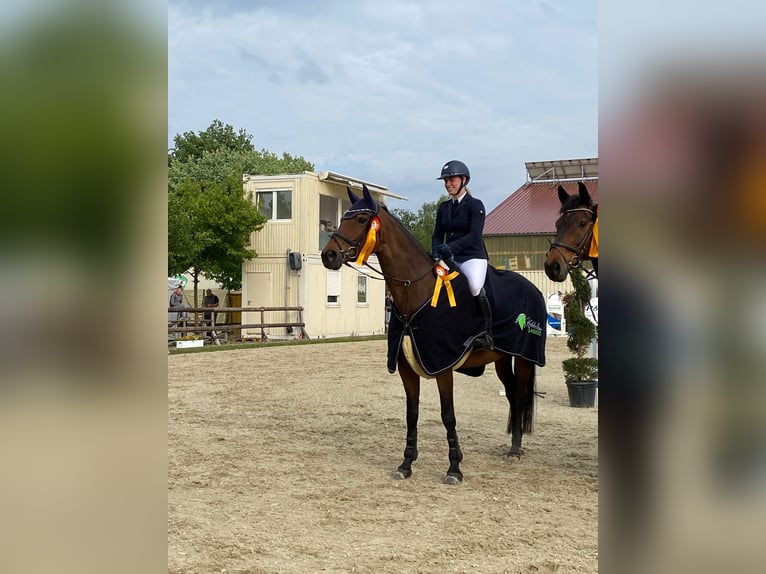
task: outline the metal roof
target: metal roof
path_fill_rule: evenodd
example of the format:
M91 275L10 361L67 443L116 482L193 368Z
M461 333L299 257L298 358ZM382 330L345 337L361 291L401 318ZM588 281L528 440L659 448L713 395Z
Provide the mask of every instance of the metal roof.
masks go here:
M558 217L561 204L557 194L558 186L562 185L569 195L578 192L578 181L584 182L594 202L598 204L598 179L585 180L584 179L565 181L539 181L527 182L514 192L486 216L483 235L555 234L555 222Z
M376 192L382 195L406 201L407 197L390 192L387 187L377 184L330 171L321 171L318 176L320 180L347 186L353 188L361 189L363 184L366 185L371 192Z

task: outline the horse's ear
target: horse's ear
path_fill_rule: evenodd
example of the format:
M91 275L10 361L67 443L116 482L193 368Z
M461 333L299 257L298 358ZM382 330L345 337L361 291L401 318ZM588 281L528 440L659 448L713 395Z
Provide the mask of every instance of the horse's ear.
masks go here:
M363 195L373 209L374 213L378 214L378 205L371 195L366 185L363 183Z
M567 200L569 196L565 189L564 190L563 186L559 185L558 188L558 196L562 204Z
M584 205L591 205L592 201L589 193L584 183L578 181L578 185L579 195L581 200Z
M352 205L359 201L360 199L359 197L354 194L352 190L348 187L347 188L347 193Z

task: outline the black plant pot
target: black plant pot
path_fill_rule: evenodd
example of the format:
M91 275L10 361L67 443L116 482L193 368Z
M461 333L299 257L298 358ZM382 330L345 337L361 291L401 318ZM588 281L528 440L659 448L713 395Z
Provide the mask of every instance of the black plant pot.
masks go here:
M597 387L597 381L587 381L583 382L573 381L566 381L569 396L570 406L583 408L594 407Z

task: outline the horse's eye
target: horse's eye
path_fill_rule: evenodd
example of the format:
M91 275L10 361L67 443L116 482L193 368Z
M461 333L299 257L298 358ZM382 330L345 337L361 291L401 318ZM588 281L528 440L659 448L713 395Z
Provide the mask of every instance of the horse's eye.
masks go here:
M364 224L368 221L367 220L366 216L359 216L357 219L358 223L360 224Z
M581 221L580 223L580 227L586 227L588 224L588 222L586 221Z

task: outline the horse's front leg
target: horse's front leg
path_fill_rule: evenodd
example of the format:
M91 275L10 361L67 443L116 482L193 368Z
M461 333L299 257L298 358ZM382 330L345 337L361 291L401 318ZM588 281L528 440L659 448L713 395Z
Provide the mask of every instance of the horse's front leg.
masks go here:
M407 435L403 461L393 475L393 479L397 480L409 478L412 473L411 465L418 458L417 441L417 428L419 413L420 376L414 372L409 364L403 356L400 356L398 362L398 370L403 383L406 397L406 413Z
M462 452L460 448L456 427L456 419L454 407L453 392L453 374L451 370L441 374L436 377L440 396L441 414L442 421L447 431L447 436L449 451L449 457L450 465L444 480L444 484L459 484L464 478L459 466L463 458Z

